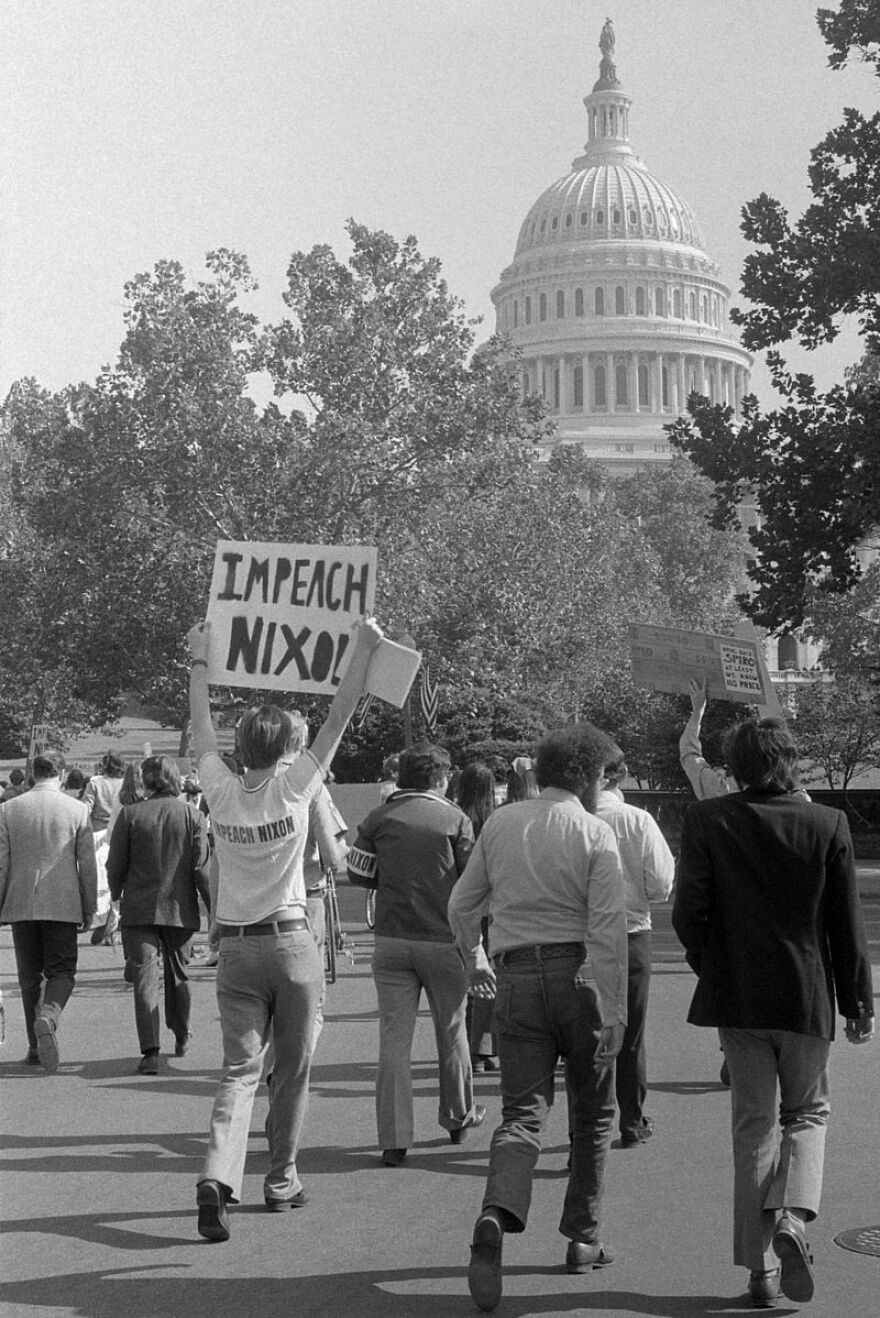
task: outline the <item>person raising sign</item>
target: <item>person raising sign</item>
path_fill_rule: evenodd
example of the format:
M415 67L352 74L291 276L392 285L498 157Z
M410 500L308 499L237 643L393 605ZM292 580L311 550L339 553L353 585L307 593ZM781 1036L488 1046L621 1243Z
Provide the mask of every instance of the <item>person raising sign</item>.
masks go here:
M285 711L268 703L245 714L238 727L238 747L245 769L239 778L220 759L210 715L207 674L210 622L200 622L187 635L191 655L190 714L200 781L210 810L218 865L217 919L220 929L217 993L224 1052L224 1072L217 1090L211 1118L208 1150L197 1186L198 1233L210 1241L227 1241L231 1235L227 1205L239 1201L254 1096L262 1074L266 1050L273 1033L276 1050L272 1102L268 1124L270 1167L264 1182L264 1202L270 1212L300 1207L307 1199L296 1170L296 1157L306 1113L314 1020L323 982L323 966L308 920L303 868L310 801L317 793L364 687L370 656L383 637L372 619L355 624L353 656L336 692L326 720L311 745L279 774L278 765L288 754L294 723Z

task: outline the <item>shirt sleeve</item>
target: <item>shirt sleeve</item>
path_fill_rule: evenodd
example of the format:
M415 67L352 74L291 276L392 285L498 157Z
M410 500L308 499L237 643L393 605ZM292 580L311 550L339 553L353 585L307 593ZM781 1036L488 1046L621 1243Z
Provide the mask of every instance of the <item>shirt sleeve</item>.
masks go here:
M376 812L372 811L360 824L354 844L349 851L346 860L349 881L356 886L376 889L378 880L378 859L373 838Z
M448 918L455 942L469 972L488 968L488 961L481 937L481 921L486 909L491 891L483 846L485 827L472 849L463 872L452 889L448 905Z
M672 891L675 871L675 862L673 854L653 816L647 815L643 840L643 875L645 894L650 902L662 902L667 900Z
M321 868L340 869L349 849L344 839L348 829L344 820L335 805L326 786L322 783L310 804L309 817L310 837L313 837L319 851Z
M586 936L587 952L599 995L604 1027L627 1022L627 975L628 953L626 926L624 877L617 844L608 825L602 827L607 836L600 838L591 837L588 841L588 914Z
M679 742L680 763L692 786L698 801L728 794L731 789L731 784L726 774L711 767L702 755L702 748L699 735L700 725L695 712L686 724Z

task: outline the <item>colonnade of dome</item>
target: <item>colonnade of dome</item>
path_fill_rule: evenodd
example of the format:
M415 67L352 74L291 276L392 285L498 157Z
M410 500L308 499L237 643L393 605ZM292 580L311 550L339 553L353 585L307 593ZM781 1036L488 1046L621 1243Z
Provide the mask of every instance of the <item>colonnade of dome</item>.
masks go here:
M728 320L729 288L721 281L718 265L705 253L701 226L687 202L648 171L629 143L630 98L621 88L613 61L614 39L610 21L602 31L600 78L586 98L589 139L568 173L544 191L528 212L520 228L514 259L493 291L497 331L507 334L521 354L519 369L524 393L536 393L546 401L556 421L559 443L577 443L615 470L670 457L663 426L684 410L688 395L694 390L738 412L748 388L751 357L738 342Z

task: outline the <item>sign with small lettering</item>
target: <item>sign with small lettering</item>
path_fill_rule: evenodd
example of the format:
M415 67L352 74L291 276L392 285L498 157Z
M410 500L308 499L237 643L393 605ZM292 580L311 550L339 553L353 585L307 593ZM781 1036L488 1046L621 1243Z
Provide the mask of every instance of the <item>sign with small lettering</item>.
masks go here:
M377 555L374 546L324 546L254 542L221 541L217 543L207 614L212 629L208 658L208 681L214 684L333 695L349 662L352 625L363 615L373 614Z
M750 704L776 706L778 702L762 662L757 641L635 623L629 627L633 680L635 685L670 693L687 693L691 678L706 679L708 697Z

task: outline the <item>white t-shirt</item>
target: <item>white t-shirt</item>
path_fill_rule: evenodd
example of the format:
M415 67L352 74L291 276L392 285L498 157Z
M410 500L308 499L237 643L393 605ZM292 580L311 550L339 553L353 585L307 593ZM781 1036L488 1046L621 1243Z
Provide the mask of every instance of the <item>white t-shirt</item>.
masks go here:
M276 911L296 905L306 910L303 858L307 839L310 802L322 784L322 771L314 757L307 750L280 775L267 778L259 787L250 788L213 753L205 754L199 764L199 779L209 807L219 872L217 921L227 924L248 924L260 922Z

